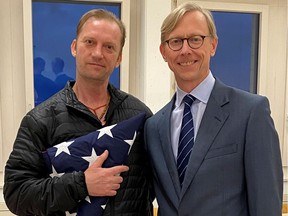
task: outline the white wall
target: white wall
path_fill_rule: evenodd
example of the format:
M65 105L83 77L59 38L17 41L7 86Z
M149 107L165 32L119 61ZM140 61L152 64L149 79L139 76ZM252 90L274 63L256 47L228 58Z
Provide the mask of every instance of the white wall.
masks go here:
M0 147L1 151L0 164L0 215L7 216L8 212L3 212L5 208L2 197L3 175L3 168L10 152L12 148L12 144L15 138L16 132L18 128L20 120L25 112L25 84L24 61L24 51L23 42L24 44L23 31L22 0L14 0L12 1L0 1L0 26L1 30L0 41L0 86L0 116L1 120L0 125L1 132Z
M130 49L130 58L134 56L135 60L129 61L132 63L130 73L131 71L135 72L133 80L130 80L131 85L130 92L144 101L151 109L154 112L158 111L162 106L170 100L171 96L171 73L161 56L159 49L160 41L160 28L163 20L171 10L172 4L166 0L132 0L131 5L132 13L138 12L132 15L136 16L133 27L131 23L131 34L136 34L130 38L137 38L137 43L136 40L131 40L132 44L131 45L132 49Z

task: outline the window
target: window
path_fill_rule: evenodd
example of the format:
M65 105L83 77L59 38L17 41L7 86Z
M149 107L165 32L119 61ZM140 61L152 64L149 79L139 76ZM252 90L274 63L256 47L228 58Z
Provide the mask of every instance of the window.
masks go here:
M226 84L254 93L257 93L258 58L259 18L259 14L253 13L227 12L213 11L213 16L215 20L218 35L219 39L216 54L211 60L211 67L212 73Z

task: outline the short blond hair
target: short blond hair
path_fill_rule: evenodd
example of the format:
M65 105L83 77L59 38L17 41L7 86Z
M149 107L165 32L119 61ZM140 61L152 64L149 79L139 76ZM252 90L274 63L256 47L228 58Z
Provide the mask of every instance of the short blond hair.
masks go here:
M125 25L124 24L116 15L109 11L102 9L93 9L87 12L81 17L77 26L76 34L76 38L78 38L83 26L89 18L93 17L94 18L98 20L108 20L116 23L119 27L121 34L121 42L120 40L121 46L121 50L122 50L125 43L126 33Z
M164 43L166 39L166 36L172 32L175 28L178 23L181 19L187 12L198 11L202 13L205 17L207 22L208 27L210 36L213 38L218 38L215 24L214 19L210 11L206 9L203 8L195 3L191 2L187 2L187 3L182 4L173 10L165 19L162 24L161 29L161 43Z

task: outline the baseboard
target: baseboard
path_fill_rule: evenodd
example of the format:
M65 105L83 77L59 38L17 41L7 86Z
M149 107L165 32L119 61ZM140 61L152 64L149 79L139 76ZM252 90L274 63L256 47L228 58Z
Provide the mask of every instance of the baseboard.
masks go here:
M283 203L282 212L282 216L288 216L288 203ZM153 215L153 216L157 216L158 208L154 208Z
M10 212L6 206L4 202L0 202L0 216L16 216ZM284 203L283 206L282 211L283 215L281 216L288 216L288 203ZM158 208L154 208L153 213L154 216L158 216L157 215Z
M288 203L284 203L282 209L282 213L284 214L288 214Z

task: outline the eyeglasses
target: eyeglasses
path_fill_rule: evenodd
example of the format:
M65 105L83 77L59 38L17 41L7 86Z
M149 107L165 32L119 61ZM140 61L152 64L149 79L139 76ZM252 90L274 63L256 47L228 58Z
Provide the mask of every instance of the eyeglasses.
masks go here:
M170 49L174 51L178 51L182 49L184 42L184 40L187 40L188 45L193 49L197 49L201 47L203 44L205 38L211 36L205 36L198 35L187 38L172 38L168 40L165 41L168 45Z

